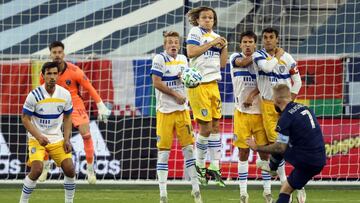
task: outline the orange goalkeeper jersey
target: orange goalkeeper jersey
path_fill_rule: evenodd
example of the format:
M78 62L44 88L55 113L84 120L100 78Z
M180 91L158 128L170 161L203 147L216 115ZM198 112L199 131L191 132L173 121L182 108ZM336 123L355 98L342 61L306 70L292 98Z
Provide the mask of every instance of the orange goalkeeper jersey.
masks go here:
M95 89L92 85L87 77L81 69L77 66L71 63L67 62L66 63L66 67L64 72L59 74L58 81L57 79L57 84L67 89L71 94L73 104L73 108L76 109L82 108L85 109L84 103L80 95L79 94L79 86L81 86L88 91L90 95L95 101L97 103L101 101L101 99L99 95ZM41 73L40 80L40 84L44 84L44 79L42 74Z

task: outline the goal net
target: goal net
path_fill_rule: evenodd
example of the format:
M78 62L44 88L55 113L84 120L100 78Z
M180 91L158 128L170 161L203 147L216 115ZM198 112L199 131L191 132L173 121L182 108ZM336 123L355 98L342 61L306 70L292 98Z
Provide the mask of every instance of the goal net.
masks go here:
M239 36L242 31L251 30L258 34L258 48L262 48L261 35L262 29L271 26L280 30L280 46L290 53L297 61L303 84L297 101L305 104L315 111L322 128L326 144L327 164L322 173L315 178L319 180L340 180L351 181L360 179L360 92L360 3L355 0L228 0L210 1L186 0L109 0L65 1L61 2L48 0L30 1L7 0L0 3L0 178L5 180L14 179L23 179L29 170L26 164L28 154L26 142L26 131L21 122L22 106L28 93L39 84L39 73L42 64L48 60L49 51L47 47L52 41L61 40L65 45L66 59L80 67L87 75L107 106L112 109L112 116L107 124L96 121L97 110L94 101L85 90L80 91L91 119L90 126L95 148L95 165L98 180L155 180L157 156L155 122L155 97L150 75L152 57L163 50L162 31L177 31L185 38L191 27L185 15L191 8L199 6L211 6L217 11L218 25L215 31L229 40L229 54L239 51ZM223 117L220 123L222 142L222 157L221 161L223 177L231 181L237 180L238 149L232 146L234 98L229 66L222 73L224 78L219 83L223 105ZM86 164L82 138L75 128L71 140L73 147L73 156L78 179L85 179ZM175 138L169 161L169 179L184 180L184 163L181 148ZM249 159L250 166L249 179L261 179L261 173L255 169L256 154L251 152ZM61 179L61 170L54 166L50 172L50 179ZM198 126L194 123L195 133ZM288 165L287 172L292 168ZM181 52L185 53L184 46Z

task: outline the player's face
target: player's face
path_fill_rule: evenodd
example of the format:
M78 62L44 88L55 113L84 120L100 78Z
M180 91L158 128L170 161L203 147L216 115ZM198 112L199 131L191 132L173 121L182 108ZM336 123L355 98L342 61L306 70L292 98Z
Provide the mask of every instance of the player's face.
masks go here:
M198 17L197 22L199 25L199 26L207 30L212 30L214 23L214 13L210 10L204 10L206 11L201 11L199 15L199 19Z
M254 52L256 48L256 44L254 38L248 36L244 36L243 38L242 36L242 39L240 43L240 47L243 53L247 56L251 56Z
M179 39L178 37L166 37L166 41L164 47L164 48L166 51L166 53L173 57L175 57L177 55L180 48L180 44Z
M60 63L64 62L63 61L65 56L64 51L62 47L58 46L59 47L55 47L51 48L50 53L50 57L52 60L52 61Z
M263 41L264 47L267 51L271 51L275 49L276 48L278 43L278 39L275 34L276 33L270 32L272 33L266 33L266 31L263 35Z
M56 83L58 76L58 68L56 67L52 68L50 68L45 70L44 78L46 86L50 88L53 88L56 84Z

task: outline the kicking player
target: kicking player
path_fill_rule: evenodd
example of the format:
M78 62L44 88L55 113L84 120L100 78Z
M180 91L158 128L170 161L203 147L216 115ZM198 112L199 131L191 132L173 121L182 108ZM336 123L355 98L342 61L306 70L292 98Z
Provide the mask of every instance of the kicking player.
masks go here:
M239 156L238 169L240 192L240 203L248 203L249 196L247 192L248 165L249 147L246 142L247 138L254 137L258 145L267 145L268 143L265 130L263 124L260 108L260 100L256 84L256 72L253 65L252 56L256 48L257 35L251 31L247 31L240 34L240 47L242 51L241 53L235 53L230 56L231 73L234 91L235 105L236 109L234 113L234 134L233 145L239 148ZM263 186L264 190L263 195L267 203L272 203L271 186L271 177L267 171L262 171ZM266 153L260 153L259 154L262 160L267 161L268 157Z
M253 60L258 74L257 81L258 87L262 101L261 102L261 108L265 130L267 135L267 138L270 143L275 143L278 134L275 132L276 124L280 115L275 111L272 99L272 89L270 88L278 84L287 84L291 89L293 100L296 96L301 88L301 79L298 70L296 66L296 62L291 55L286 52L278 46L279 38L279 32L275 29L271 28L267 28L262 31L263 44L264 48L255 52L253 55ZM278 174L282 183L286 180L285 167L285 163L284 161L279 165Z
M28 203L31 194L35 188L43 167L43 161L46 150L55 162L57 166L62 168L64 175L65 203L72 203L75 192L75 171L72 159L70 138L72 129L71 118L71 114L73 110L72 106L71 95L66 89L55 84L58 77L59 71L58 63L54 62L47 62L42 67L41 71L43 75L45 83L30 92L27 97L23 107L22 121L24 126L28 132L28 150L29 158L28 163L31 168L30 172L25 178L21 195L20 203ZM64 135L61 130L62 124L64 128Z
M278 136L276 143L266 146L257 146L253 140L249 139L247 144L255 151L276 154L282 154L286 161L290 163L294 168L287 179L282 185L277 203L289 203L290 195L295 189L299 190L303 188L309 180L321 172L326 163L326 159L325 148L321 129L314 113L306 106L294 102L288 85L284 84L279 84L273 87L274 102L276 110L282 113L277 125L276 129ZM268 170L276 170L282 159L271 159Z
M206 173L213 177L217 185L224 187L225 185L221 177L220 163L221 153L221 140L219 132L219 120L221 117L221 107L222 109L220 94L217 81L221 80L220 68L225 68L227 59L227 42L225 38L217 34L213 30L217 24L217 16L214 9L207 7L199 7L190 10L188 14L190 24L194 26L190 31L187 38L187 54L190 59L190 66L198 68L203 77L202 82L198 87L186 89L187 91L194 118L199 125L199 133L196 142L196 163L199 180L204 186L208 182ZM209 147L211 165L206 170L205 159Z
M96 90L94 88L89 80L81 69L73 64L68 62L64 61L65 54L64 53L64 45L61 41L56 41L51 43L49 47L50 52L50 56L53 61L59 63L60 70L58 79L57 84L67 89L71 93L74 109L72 116L72 122L74 126L78 128L81 135L83 139L84 146L84 150L86 155L87 167L87 179L90 184L96 184L96 177L94 167L94 147L92 138L90 132L90 128L89 124L90 122L88 114L85 108L84 102L79 94L79 86L81 86L88 91L91 96L95 101L97 105L98 111L98 119L106 123L111 111L105 106ZM40 178L41 181L45 181L48 172L50 168L50 164L49 161L44 161L44 167L43 172ZM43 83L43 76L41 76L41 83ZM49 158L44 158L46 160Z
M191 120L185 94L185 89L179 77L179 75L184 68L188 67L187 57L179 53L180 45L179 33L175 32L166 32L164 35L164 52L156 55L153 60L151 71L152 79L156 92L156 107L157 111L156 118L157 120L156 127L158 155L157 164L157 170L160 192L160 203L168 203L167 192L168 162L171 146L172 146L174 129L182 148L182 149L186 167L185 171L191 179L192 189L192 195L196 203L202 203L198 181L195 166L195 159L193 153L193 147L194 139L191 124Z

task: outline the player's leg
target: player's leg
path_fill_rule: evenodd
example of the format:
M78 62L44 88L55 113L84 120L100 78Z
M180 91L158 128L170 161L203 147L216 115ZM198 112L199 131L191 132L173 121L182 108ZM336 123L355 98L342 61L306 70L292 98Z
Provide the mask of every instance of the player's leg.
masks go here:
M75 171L72 159L71 158L67 158L61 162L61 166L64 173L64 181L65 199L65 203L72 203L74 198L75 192Z
M87 113L83 104L77 104L75 105L74 106L74 110L72 114L72 121L74 126L78 128L79 132L83 139L84 149L86 158L87 166L87 179L90 185L91 184L95 184L96 182L96 177L94 165L94 149L93 140L90 131L90 127L89 125L90 121Z
M48 172L50 171L51 167L51 162L50 162L48 153L45 150L45 154L43 164L43 169L41 174L39 178L38 179L39 182L43 182L46 181Z
M63 140L61 141L56 143L50 144L47 148L48 150L50 155L55 162L58 167L61 167L64 173L64 185L65 199L65 203L72 203L74 198L75 190L75 168L73 164L72 158L72 154L70 153L65 153L64 148L64 142Z
M29 139L28 144L28 150L29 158L28 163L31 168L29 174L25 177L21 195L20 199L20 203L27 203L29 200L31 194L35 188L38 179L41 174L43 166L43 161L45 150L45 148L39 144L37 140L31 139Z
M240 193L240 202L243 203L248 203L249 199L249 196L247 190L248 171L249 166L248 162L249 152L249 147L246 143L246 140L251 137L250 126L247 124L249 124L248 119L246 114L242 113L237 110L235 110L234 115L234 130L233 145L239 149L238 173L238 174Z
M210 92L211 106L212 124L211 133L209 139L209 144L210 160L211 162L209 168L208 166L208 171L210 175L214 178L217 185L224 187L225 185L224 181L222 179L221 173L220 164L222 149L221 139L219 131L219 119L222 117L221 112L222 105L221 102L220 94L217 83L213 82L214 83L210 83L207 91Z
M272 101L263 100L261 104L261 108L262 112L264 126L269 144L276 142L277 136L277 132L275 131L279 117L279 115L276 111L274 105ZM283 182L286 181L285 165L285 161L283 159L279 164L277 169L277 173L280 179L281 183L285 183Z
M195 88L189 88L187 92L192 110L194 118L199 125L199 132L196 138L196 167L198 175L199 180L202 185L207 185L206 168L205 161L208 149L208 141L212 130L212 126L211 103L207 89L208 84L202 84Z
M157 165L157 172L160 194L160 203L168 203L167 190L168 167L169 156L173 138L173 131L175 123L176 115L173 113L162 113L158 111L156 114L156 123L157 145L158 150Z
M192 128L191 123L190 115L188 111L178 111L180 112L176 112L176 122L175 127L177 136L181 146L182 146L182 150L185 161L185 170L186 174L190 177L192 187L192 191L191 193L194 198L195 203L202 203L202 199L201 197L199 185L197 177L197 174L195 166L195 160L193 152L193 146L194 140Z

